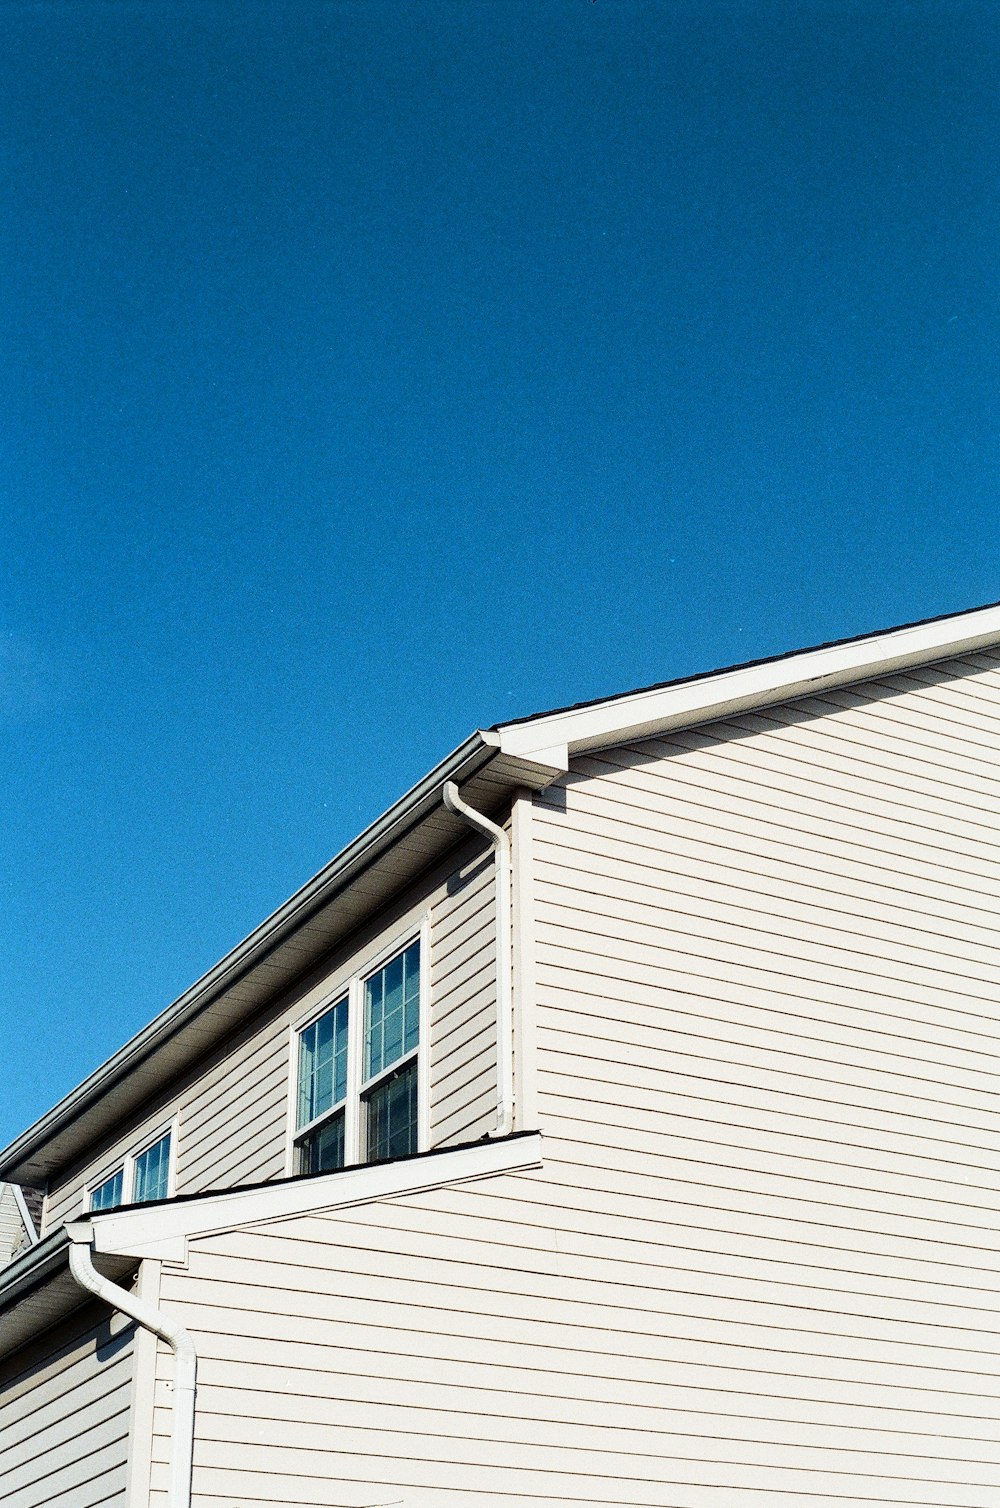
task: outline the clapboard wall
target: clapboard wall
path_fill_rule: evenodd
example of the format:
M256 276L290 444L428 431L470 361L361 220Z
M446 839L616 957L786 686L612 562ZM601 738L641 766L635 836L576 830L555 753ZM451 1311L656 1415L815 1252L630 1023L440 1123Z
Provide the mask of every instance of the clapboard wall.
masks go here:
M89 1305L35 1343L0 1363L0 1506L8 1508L125 1508L133 1355L132 1327L99 1305Z

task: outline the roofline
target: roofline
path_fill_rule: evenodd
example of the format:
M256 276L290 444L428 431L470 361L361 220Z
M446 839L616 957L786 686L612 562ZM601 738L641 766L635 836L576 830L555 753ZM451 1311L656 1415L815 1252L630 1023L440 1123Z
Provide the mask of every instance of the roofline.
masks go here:
M186 1262L189 1242L204 1236L320 1212L329 1213L382 1200L499 1176L534 1171L543 1165L542 1133L532 1130L349 1168L129 1206L93 1214L62 1224L0 1272L0 1358L17 1350L85 1303L89 1295L68 1279L70 1245L86 1242L113 1271L130 1272L145 1258ZM34 1317L29 1310L35 1296L47 1288L49 1303Z
M70 1241L64 1225L58 1227L46 1237L36 1242L0 1272L0 1314L48 1282L50 1278L66 1266Z
M344 885L353 871L361 870L400 837L424 811L440 803L445 782L467 780L497 754L499 741L495 733L476 731L433 769L271 915L160 1014L24 1132L0 1152L0 1178L7 1177L57 1133L70 1124L78 1114L115 1085L248 972Z
M657 735L675 728L692 726L832 687L868 679L913 665L930 663L1000 642L1000 602L960 613L940 616L869 634L861 635L652 686L613 697L587 702L495 726L502 752L521 758L542 757L564 763L573 754Z
M532 1129L493 1139L489 1138L322 1173L304 1175L102 1211L68 1223L70 1239L86 1239L97 1253L113 1256L140 1258L150 1256L174 1262L187 1262L187 1243L205 1236L322 1211L331 1211L494 1176L533 1170L542 1166L542 1132Z
M558 708L530 714L493 725L491 731L497 732L569 713L627 700L632 697L688 685L714 677L780 663L798 656L860 643L886 635L936 624L953 622L1000 607L1000 600L956 613L940 614L883 629L872 630L778 653L666 680L605 697L590 698Z

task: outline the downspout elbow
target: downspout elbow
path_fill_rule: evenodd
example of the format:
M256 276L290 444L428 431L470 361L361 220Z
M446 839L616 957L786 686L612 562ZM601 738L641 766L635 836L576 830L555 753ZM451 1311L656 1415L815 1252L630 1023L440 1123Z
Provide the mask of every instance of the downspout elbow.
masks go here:
M494 847L496 868L497 1028L497 1116L495 1132L497 1136L509 1135L513 1126L513 1070L512 1066L513 1018L511 951L512 920L511 881L511 844L507 831L462 800L455 782L448 781L443 788L443 802L447 810L490 839Z
M197 1353L192 1337L184 1327L139 1297L97 1272L92 1262L93 1232L89 1221L66 1226L70 1238L69 1259L70 1272L79 1286L130 1318L166 1343L174 1353L173 1418L169 1508L190 1508L194 1429L194 1410L197 1376Z

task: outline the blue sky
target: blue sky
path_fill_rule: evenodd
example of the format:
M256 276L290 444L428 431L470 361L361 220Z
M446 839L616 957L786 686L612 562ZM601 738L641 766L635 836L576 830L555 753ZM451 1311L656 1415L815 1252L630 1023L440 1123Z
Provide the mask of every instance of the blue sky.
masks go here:
M353 0L6 3L0 9L0 322L0 500L5 548L0 583L0 1142L7 1141L177 995L475 726L666 678L1000 598L996 493L1000 413L1000 202L997 174L1000 14L995 5L886 0Z

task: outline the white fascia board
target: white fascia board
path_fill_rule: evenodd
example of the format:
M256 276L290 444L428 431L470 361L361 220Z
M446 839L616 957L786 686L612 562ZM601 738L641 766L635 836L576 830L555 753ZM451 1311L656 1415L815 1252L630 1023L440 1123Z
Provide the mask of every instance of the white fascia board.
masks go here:
M1000 641L1000 605L785 657L776 661L702 677L497 728L502 753L530 759L563 744L570 754L654 736L671 729L694 725L830 688L967 653Z
M542 1165L542 1140L539 1131L423 1155L396 1162L352 1168L316 1177L299 1178L216 1195L166 1201L157 1205L121 1210L68 1225L69 1239L90 1241L98 1253L185 1262L188 1241L224 1231L283 1220L301 1215L333 1210L460 1183L538 1168Z

